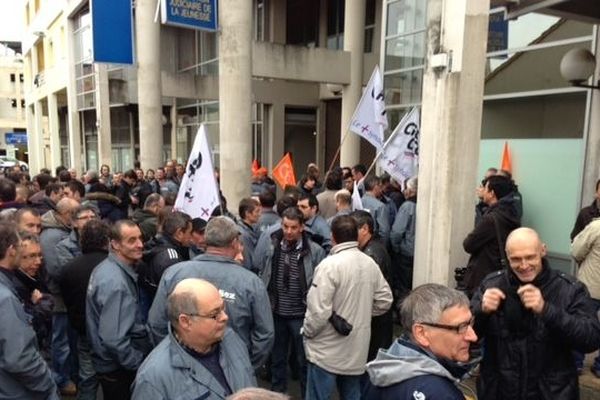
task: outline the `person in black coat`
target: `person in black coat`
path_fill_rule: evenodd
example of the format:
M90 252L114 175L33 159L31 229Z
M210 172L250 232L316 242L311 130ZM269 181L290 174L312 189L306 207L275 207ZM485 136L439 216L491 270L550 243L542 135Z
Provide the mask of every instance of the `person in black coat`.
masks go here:
M375 238L373 233L374 227L374 221L369 212L362 210L358 210L351 214L358 226L358 238L359 248L376 262L389 285L391 281L391 259L387 251L385 246L379 239ZM376 357L377 353L380 348L387 348L392 344L393 336L393 310L391 307L387 312L379 316L372 317L371 324L371 336L368 354L367 361L371 361Z
M502 269L505 257L504 250L504 243L509 233L520 226L520 221L513 203L512 184L508 178L501 176L495 175L487 178L482 192L483 200L489 207L485 212L480 221L464 240L463 245L465 251L470 254L464 279L467 293L470 298L485 276L492 272Z
M600 217L600 180L598 180L596 184L596 188L595 197L594 201L588 206L581 209L578 215L570 236L571 241L595 218Z
M90 345L87 339L85 319L86 309L86 293L91 274L95 267L101 263L108 255L109 233L110 228L106 222L99 220L91 220L85 224L80 233L80 240L82 255L75 258L65 265L64 270L59 283L67 311L70 324L78 332L78 345L79 371L80 381L78 385L79 395L83 398L95 398L98 385L91 362L91 354Z
M546 248L535 231L529 228L519 228L510 234L506 242L506 253L510 267L491 274L485 278L471 301L471 307L475 320L474 330L483 341L483 357L480 370L480 378L477 383L479 398L485 400L555 400L579 398L578 376L572 351L587 353L600 348L600 323L588 291L584 285L572 277L551 269L545 257Z

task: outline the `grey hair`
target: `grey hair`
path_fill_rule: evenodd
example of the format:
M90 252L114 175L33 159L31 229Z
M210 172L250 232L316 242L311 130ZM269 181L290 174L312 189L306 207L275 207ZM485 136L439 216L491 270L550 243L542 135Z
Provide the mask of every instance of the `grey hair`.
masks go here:
M98 179L99 177L98 172L94 170L88 170L86 173L87 178L91 180L92 179Z
M235 238L239 237L239 231L235 222L228 217L223 216L219 216L210 219L206 225L205 236L206 245L211 247L224 248L229 246Z
M144 209L149 209L147 208L153 207L159 204L160 204L160 200L163 199L163 196L157 193L153 193L149 195L148 196L143 204Z
M412 326L416 323L423 322L438 323L442 314L445 310L457 306L469 308L469 301L466 295L462 292L439 284L429 283L420 286L411 291L407 297L403 300L400 311L402 324L410 333Z
M185 290L187 291L173 292L168 296L167 303L167 313L170 323L174 328L178 328L178 322L180 314L194 314L198 313L197 304L197 296L192 290Z
M271 391L261 388L257 388L252 387L248 388L245 388L227 397L227 400L287 400L291 397L285 394Z
M352 203L352 196L350 192L346 189L342 189L338 191L337 191L334 196L335 200L340 202L346 205L351 205Z
M407 189L412 190L416 193L418 188L418 179L417 177L413 177L409 179L408 180L406 184L407 188Z

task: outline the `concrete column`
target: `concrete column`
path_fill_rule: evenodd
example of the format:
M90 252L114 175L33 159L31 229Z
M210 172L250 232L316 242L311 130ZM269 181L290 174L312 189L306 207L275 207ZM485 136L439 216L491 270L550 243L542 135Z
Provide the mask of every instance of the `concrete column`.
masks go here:
M111 126L108 75L106 64L95 64L95 78L96 90L95 94L96 108L96 114L98 141L98 167L103 164L112 165L112 149Z
M146 169L150 168L154 169L163 164L162 154L163 134L162 122L161 75L160 52L161 48L160 41L160 22L154 22L154 16L156 5L156 0L137 0L135 20L136 30L136 49L138 69L137 73L138 85L138 100L140 143L140 156L141 168Z
M250 176L252 140L251 121L252 93L251 89L252 73L252 2L247 0L221 0L220 6L219 20L220 24L219 45L219 110L220 124L219 128L221 189L226 197L230 208L235 209L242 198L250 195Z
M476 182L480 140L489 0L428 0L427 40L427 58L423 84L422 121L420 138L419 183L414 276L413 285L429 282L453 284L453 269L466 263L467 256L462 247L462 241L473 228L474 208L473 192ZM432 69L430 65L432 54L444 52L452 55L450 67L439 70Z
M274 103L270 106L268 118L269 117L268 129L269 141L268 162L267 166L270 173L273 167L278 163L284 154L285 124L285 108L284 104L278 103Z
M178 159L178 156L184 161L190 156L186 154L177 154L177 131L178 127L177 114L177 98L173 97L172 100L170 116L171 126L171 156L170 154L171 159Z
M364 33L365 11L366 4L365 0L345 1L344 40L344 46L343 50L351 53L350 62L350 84L344 87L342 98L341 134L343 139L348 131L348 127L353 114L362 94L363 70ZM352 166L359 162L360 156L360 137L353 133L349 133L343 143L341 148L340 157L340 165L345 166Z
M42 103L38 100L36 100L33 105L33 115L31 116L33 120L33 135L29 148L30 169L36 173L38 173L41 168L46 167L50 167L45 163L44 152L43 129L43 110Z
M35 129L35 118L34 105L32 105L27 107L26 113L27 113L26 117L27 127L28 163L31 175L39 173L39 164L35 154L34 155L34 150L37 146L37 133Z
M84 165L84 159L81 144L81 128L77 102L75 76L75 68L73 68L75 63L74 54L74 48L75 44L74 40L73 27L74 23L73 20L68 18L67 21L66 47L67 55L68 74L66 90L67 96L67 120L70 166L81 172Z
M581 203L581 207L589 205L594 198L595 188L596 183L600 176L600 90L591 90L591 99L588 111L589 115L588 130L587 135L583 134L586 140L585 149L585 157L584 162ZM593 84L597 84L600 80L600 29L595 28L596 36L596 48L592 51L596 56L596 70L593 79Z
M59 130L60 125L59 120L57 106L57 97L55 93L51 93L48 97L49 132L50 142L50 169L54 171L61 163L61 158Z

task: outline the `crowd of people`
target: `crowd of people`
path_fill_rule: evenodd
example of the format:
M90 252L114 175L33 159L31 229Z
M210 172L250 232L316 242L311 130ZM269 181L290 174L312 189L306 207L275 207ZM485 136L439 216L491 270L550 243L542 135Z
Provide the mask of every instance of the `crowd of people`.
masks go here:
M278 198L275 184L265 168L254 168L247 196L238 203L236 215L228 210L225 198L207 221L173 209L185 167L172 160L156 170L135 169L113 174L107 165L78 177L77 171L59 167L53 175L45 169L32 178L21 170L5 171L0 187L0 398L29 399L57 399L61 395L95 400L100 386L105 399L286 399L292 378L299 381L300 397L311 400L331 399L336 389L341 399L462 399L466 396L488 399L576 399L584 354L600 348L599 295L600 223L599 200L582 211L573 233L573 256L581 265L580 281L551 268L546 258L546 247L533 229L521 227L522 197L508 172L489 169L478 191L475 226L462 245L471 258L457 276L458 289L431 283L413 288L418 182L416 176L400 184L386 175L368 174L364 165L331 169L322 181L318 167L311 163L297 185L287 186ZM477 376L476 392L459 382L468 376ZM272 391L256 389L260 380ZM599 357L591 369L600 373ZM394 340L395 323L402 334Z

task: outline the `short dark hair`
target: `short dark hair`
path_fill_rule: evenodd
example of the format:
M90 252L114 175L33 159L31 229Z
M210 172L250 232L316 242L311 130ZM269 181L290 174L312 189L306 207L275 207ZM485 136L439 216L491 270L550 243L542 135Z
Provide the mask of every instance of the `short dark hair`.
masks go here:
M352 216L348 215L342 215L334 218L332 222L331 227L332 236L336 243L342 243L346 242L355 241L358 239L358 231L357 224L355 220Z
M62 185L59 183L50 183L46 186L45 190L45 194L46 196L50 196L51 193L58 193L62 191L63 189Z
M370 191L374 189L377 185L381 184L381 179L375 175L369 175L364 181L364 185L365 191Z
M177 230L181 229L186 230L192 223L192 219L188 214L178 211L174 211L167 215L163 222L162 227L162 233L170 237L173 237Z
M79 240L81 247L82 253L86 254L96 251L106 251L108 248L109 241L111 234L111 228L106 222L98 219L87 221L81 231Z
M77 207L73 212L72 214L72 218L75 219L79 216L84 212L88 211L92 211L95 215L97 217L99 213L98 209L91 203L87 203Z
M83 183L78 180L74 179L70 180L64 184L64 186L69 188L72 192L78 192L82 199L85 195L85 187Z
M600 179L598 179L596 183L596 190L597 192L600 185Z
M364 164L356 164L352 169L353 171L360 172L363 176L366 175L367 169Z
M59 172L57 176L59 181L59 182L64 183L71 181L72 179L70 172L66 169L64 169Z
M489 189L489 190L493 191L497 199L503 198L509 194L513 191L513 185L510 180L510 179L504 176L498 175L494 175L489 177L488 176L486 183Z
M51 182L53 181L53 177L49 174L45 173L40 173L34 177L34 181L38 183L40 190L45 190L46 186Z
M36 209L29 207L24 207L17 210L14 215L14 219L17 224L18 224L23 215L27 214L31 214L35 217L41 217L40 213Z
M6 253L9 247L18 245L20 239L15 224L0 222L0 259L4 259L6 257Z
M314 194L310 193L304 193L299 197L298 201L304 200L308 199L308 203L309 207L317 207L317 211L319 208L319 204L318 200Z
M65 166L61 165L60 165L55 168L55 176L58 177L59 177L61 172L64 171L68 170L67 169Z
M160 200L163 198L160 194L156 193L151 193L151 194L147 196L145 201L143 205L144 210L145 209L156 206L156 205L160 204Z
M297 206L297 198L296 198L292 196L285 196L280 199L277 202L276 210L279 216L280 215L281 216L285 210L286 209L290 207L294 207Z
M138 227L139 230L139 228L137 224L131 220L127 219L123 219L116 221L112 226L110 232L110 239L113 240L120 242L122 239L122 228L123 226L132 227Z
M251 213L257 208L261 205L260 204L256 199L248 197L249 198L244 198L240 201L238 209L238 214L241 219L245 218L247 213Z
M283 212L281 216L283 220L285 217L285 219L297 221L301 224L304 224L304 217L302 213L298 207L295 206L287 208Z
M16 184L11 180L4 178L0 178L0 201L5 202L10 202L15 200L16 196Z
M342 181L342 175L341 168L340 170L339 167L328 172L325 177L325 185L326 189L331 190L340 190L342 187L343 182Z
M263 191L259 196L259 201L262 207L266 207L270 208L274 207L276 200L276 194L271 191Z
M370 213L364 210L356 210L350 214L352 218L356 221L357 229L360 229L362 226L367 225L369 233L373 234L374 230L374 220Z
M207 223L206 221L200 218L193 218L192 221L192 232L197 233L204 233Z
M289 196L293 197L297 199L301 196L302 192L300 188L298 186L294 185L286 185L284 189L284 196Z
M123 178L127 178L135 180L137 180L137 176L134 170L132 169L130 169L123 173Z

